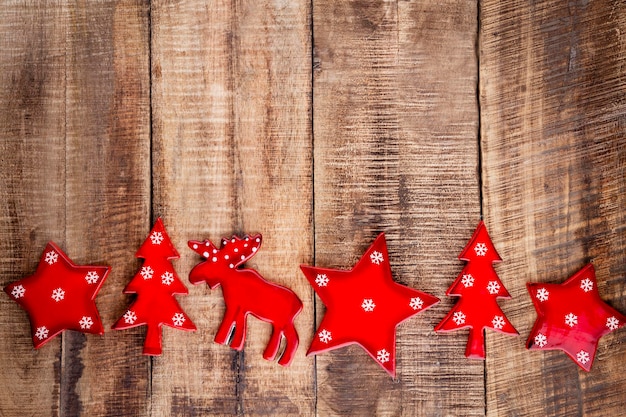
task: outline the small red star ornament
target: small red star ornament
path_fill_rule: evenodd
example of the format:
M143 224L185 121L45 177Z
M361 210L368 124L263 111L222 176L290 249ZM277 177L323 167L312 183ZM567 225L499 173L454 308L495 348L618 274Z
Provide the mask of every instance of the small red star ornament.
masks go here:
M392 276L384 233L381 233L375 240L352 270L346 271L301 265L301 269L327 309L309 349L306 355L312 355L336 349L352 344L358 344L382 367L394 378L396 374L395 365L395 346L396 328L400 323L438 303L439 299L428 294L394 282Z
M104 329L94 300L110 270L108 266L75 265L68 257L55 243L49 242L45 247L38 266L34 274L10 284L4 288L5 292L21 306L29 315L33 345L37 349L65 330L74 330L85 333L98 334L104 334Z
M626 317L605 303L598 294L594 265L588 264L563 283L559 284L527 283L527 287L538 316L526 344L528 349L535 350L562 350L580 367L586 371L590 371L595 355L599 340L602 336L620 328L626 323Z
M113 329L121 330L143 325L147 325L146 336L144 343L143 354L148 355L160 355L162 351L162 325L186 331L195 331L196 327L174 298L175 294L187 294L188 290L179 278L174 269L171 260L180 257L166 231L162 220L158 218L149 235L134 256L145 260L142 266L123 291L127 294L137 294L136 298L132 304L113 326Z

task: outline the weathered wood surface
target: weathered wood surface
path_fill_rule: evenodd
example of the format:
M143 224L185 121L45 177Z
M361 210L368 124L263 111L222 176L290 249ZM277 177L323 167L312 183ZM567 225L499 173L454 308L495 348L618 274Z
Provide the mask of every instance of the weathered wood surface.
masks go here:
M436 415L443 413L462 415L482 415L484 411L483 362L467 362L462 354L464 334L434 334L433 327L454 302L443 295L448 284L456 277L461 263L456 259L480 217L478 169L478 115L476 95L477 70L474 50L477 31L476 4L465 2L340 2L314 1L315 67L313 97L314 106L315 204L315 254L317 266L351 268L379 232L386 232L390 260L396 280L442 298L440 304L399 326L397 333L397 380L393 381L360 347L353 346L317 357L318 411L320 415ZM317 301L318 320L323 313L323 306Z
M528 352L523 347L536 316L525 286L526 281L560 283L591 261L595 264L600 294L611 305L622 312L626 311L626 249L625 245L626 167L626 82L625 59L626 3L613 1L533 2L489 0L482 2L480 48L480 80L484 199L484 215L504 262L497 268L514 299L501 303L523 338L518 344L496 336L488 337L487 384L487 411L489 415L584 415L595 416L624 415L626 375L620 371L626 361L626 332L619 331L603 337L591 373L579 370L562 352Z
M96 300L107 332L103 337L67 332L34 352L26 314L6 296L0 296L0 415L135 415L139 416L200 415L621 415L626 396L621 368L626 358L624 329L602 339L592 373L584 373L561 352L527 352L523 345L536 316L525 288L526 281L561 282L590 259L596 264L600 293L612 306L626 313L626 173L624 41L626 11L623 2L559 2L365 1L170 1L127 0L88 2L6 2L0 11L0 286L32 273L46 241L55 240L76 262L108 264L114 268ZM224 309L220 291L189 285L190 295L176 297L199 328L194 334L163 328L164 355L150 359L141 355L144 327L122 331L108 330L131 300L121 292L141 263L133 257L157 216L161 216L182 258L173 263L183 280L198 259L186 246L187 239L218 239L236 233L263 232L264 244L250 263L269 279L293 288L306 305L296 320L302 346L288 369L261 359L271 328L251 317L245 351L240 353L212 342ZM324 309L297 267L302 263L349 269L380 231L386 233L395 280L440 297L443 302L397 327L397 380L393 380L355 345L314 357L304 356ZM444 293L463 265L456 259L482 214L503 260L496 270L514 298L499 303L522 335L517 339L487 332L487 362L469 361L463 357L466 332L436 334L431 330L456 301Z
M144 329L122 332L109 330L111 325L125 312L130 298L119 294L136 272L139 263L133 256L150 226L150 100L148 4L138 0L73 5L67 9L65 68L66 89L65 106L66 145L65 149L66 249L76 262L111 265L112 269L96 300L107 334L102 338L67 331L63 336L61 391L61 415L141 415L150 408L150 359L136 354L143 338Z
M53 240L62 245L65 243L65 87L65 50L66 28L63 24L67 12L64 7L37 8L15 5L0 9L0 28L3 46L0 50L0 128L1 134L0 147L2 166L0 173L0 194L2 199L0 233L0 282L3 286L34 271L46 241ZM34 352L32 348L31 332L23 312L7 297L0 297L0 376L4 393L0 398L0 412L4 415L58 415L61 385L61 337L49 342L47 348Z
M299 271L299 264L313 261L312 190L311 81L309 1L274 2L251 0L238 2L201 2L155 3L152 8L153 138L154 213L163 217L175 244L184 255L177 268L183 277L200 259L186 247L187 240L210 238L214 243L233 234L263 233L263 245L249 263L269 280L291 287L307 305L295 320L301 343L296 359L288 368L263 360L262 355L272 327L253 318L249 318L245 351L238 352L212 342L225 310L220 290L212 291L205 286L190 288L190 295L181 299L181 304L199 327L197 334L168 334L166 353L154 361L152 385L153 415L312 415L315 407L314 360L302 354L310 342L313 320L312 290Z

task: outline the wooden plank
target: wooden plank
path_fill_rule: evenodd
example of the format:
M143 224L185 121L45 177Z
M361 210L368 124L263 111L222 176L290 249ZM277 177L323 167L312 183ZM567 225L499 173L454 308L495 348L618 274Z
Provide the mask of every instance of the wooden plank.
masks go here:
M106 332L103 338L69 331L64 335L61 409L63 415L147 415L150 403L150 359L142 355L143 328L119 332L110 330L110 326L123 314L128 305L128 298L122 295L122 289L136 272L139 264L133 255L150 230L150 96L148 3L140 0L76 4L69 9L66 76L67 80L66 154L67 242L68 254L78 263L110 264L113 268L96 301Z
M317 356L318 412L322 415L478 415L484 414L483 362L468 361L463 357L466 333L435 334L433 328L456 300L445 297L445 289L455 278L463 265L456 259L481 217L477 168L478 159L475 44L477 29L477 9L474 3L456 1L434 2L339 2L323 0L314 2L313 14L315 43L314 102L315 218L316 265L350 269L379 232L386 232L393 274L399 282L443 298L439 305L399 326L397 334L398 376L395 382L357 346L337 350ZM324 309L318 299L318 320Z
M2 198L0 217L0 287L34 273L47 240L55 240L60 246L65 246L65 201L64 194L65 172L65 31L66 11L63 6L28 7L20 2L11 2L0 9L0 38L4 39L0 53L0 150L2 161L0 172L0 194ZM57 337L35 352L33 348L27 314L3 293L0 299L0 378L3 394L0 398L0 410L3 415L59 415L61 359L61 338Z
M480 48L484 210L494 241L504 259L498 271L514 299L503 303L503 308L523 336L517 341L496 336L488 337L487 392L489 415L621 415L626 398L624 373L618 371L626 360L626 331L614 332L601 340L595 362L590 373L583 372L562 352L527 352L523 346L537 315L525 288L526 281L560 283L590 261L596 266L600 295L617 310L626 311L626 241L624 237L626 194L626 154L624 130L625 111L624 44L621 34L626 30L626 4L607 1L571 2L566 5L547 1L533 2L485 0L481 4L482 26Z
M227 1L218 2L186 1L174 4L156 2L152 14L154 167L154 212L164 217L172 238L183 255L178 265L178 273L184 278L199 259L186 248L186 240L208 238L216 242L225 235L259 232L265 236L263 246L249 264L269 279L292 288L304 300L311 300L311 290L297 268L300 263L312 261L312 157L310 125L310 51L309 2ZM165 354L155 360L153 371L153 415L226 415L239 414L312 415L314 407L314 361L304 356L304 347L300 348L294 362L287 368L262 360L262 353L269 338L269 327L250 317L245 350L240 353L212 342L225 310L220 290L211 291L205 287L190 287L190 296L180 298L181 303L198 327L196 334L167 334ZM296 320L302 346L309 344L314 310L310 303Z

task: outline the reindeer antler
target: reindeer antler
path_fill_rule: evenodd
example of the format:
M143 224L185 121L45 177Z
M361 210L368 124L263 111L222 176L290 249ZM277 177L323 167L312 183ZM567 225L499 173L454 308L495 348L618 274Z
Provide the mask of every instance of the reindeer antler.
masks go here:
M262 236L259 234L251 236L246 236L243 238L234 235L229 239L222 238L221 245L218 253L221 255L224 260L228 261L231 268L235 268L244 263L249 259L254 256L261 244L262 240Z
M221 246L218 250L210 240L198 241L189 241L188 244L191 249L213 263L221 263L231 268L235 268L243 264L254 255L260 246L262 241L262 236L258 234L251 236L246 236L242 238L234 235L229 239L222 237Z
M188 246L197 253L207 259L214 255L218 253L218 251L213 243L210 240L206 239L203 241L198 241L192 240L188 241Z

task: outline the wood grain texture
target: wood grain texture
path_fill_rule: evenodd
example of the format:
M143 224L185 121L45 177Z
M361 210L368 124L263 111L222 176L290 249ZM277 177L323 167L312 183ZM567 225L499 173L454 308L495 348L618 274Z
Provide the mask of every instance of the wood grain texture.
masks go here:
M617 310L626 311L626 243L624 207L626 203L626 154L624 130L626 124L624 54L625 50L626 8L623 2L603 1L577 1L564 4L546 1L531 3L486 0L481 3L482 28L480 45L484 212L495 243L504 259L498 272L514 299L503 303L503 308L523 336L517 343L497 336L488 337L487 385L488 415L543 415L560 416L583 415L595 416L622 415L626 398L624 373L619 371L626 359L626 333L618 331L602 338L591 373L582 372L563 352L527 352L524 343L536 316L525 287L526 281L560 283L590 261L596 266L600 295Z
M602 338L591 374L583 372L562 352L528 352L523 345L536 317L525 282L562 282L590 260L596 267L600 294L611 306L626 313L626 65L626 4L612 0L557 2L484 1L248 0L108 0L89 2L10 0L0 10L0 286L34 272L45 242L55 240L76 262L112 265L113 269L96 300L107 332L101 337L68 331L36 351L32 348L27 314L0 293L0 416L43 415L59 416L352 415L623 416L626 333L623 329ZM398 326L397 379L392 381L360 348L352 346L313 357L304 356L324 309L298 268L300 263L350 269L379 232L385 232L395 280L442 298L442 303ZM305 306L296 321L301 344L294 362L287 369L261 358L271 327L251 317L243 353L212 342L225 309L220 290L191 286L186 278L198 257L186 247L187 240L262 232L265 243L249 264L268 279L295 289ZM464 264L456 259L480 219L481 207L489 232L504 261L495 268L513 298L499 303L521 334L517 339L487 331L487 362L465 360L466 332L434 333L433 328L457 300L444 294ZM163 328L163 355L151 359L141 354L145 329L108 330L132 300L121 292L141 264L133 255L159 215L182 257L172 263L191 293L177 298L199 329L194 334Z
M317 356L318 415L482 415L484 411L483 363L466 361L463 355L465 334L435 334L433 328L455 301L445 297L445 289L463 267L456 258L480 218L477 147L478 116L476 99L477 75L475 48L477 25L477 5L467 2L374 2L354 1L314 1L314 42L315 59L314 88L315 221L316 265L325 267L351 268L379 232L386 232L391 265L396 281L441 297L442 303L399 326L397 332L398 378L394 381L358 347L352 346ZM317 299L318 321L323 313L323 304Z
M265 242L249 265L274 282L289 286L305 301L311 300L311 290L298 268L299 264L312 261L312 150L310 126L311 52L308 1L232 1L214 2L184 1L175 3L157 2L153 5L153 110L154 212L163 216L175 244L184 255L177 268L181 276L186 277L191 267L200 260L186 248L186 240L209 238L215 242L226 235L261 232ZM262 352L269 338L269 327L252 318L248 320L248 333L244 351L238 352L212 342L225 310L220 290L211 291L205 286L190 288L190 296L180 298L181 304L198 326L196 334L168 334L163 356L155 361L153 372L153 415L312 415L314 405L314 361L303 354L313 326L313 309L310 303L295 321L302 344L293 363L286 369L262 359Z
M0 185L1 204L0 209L0 286L32 274L35 270L46 242L53 240L61 246L65 246L65 212L66 204L64 195L65 175L65 33L66 9L61 6L35 8L16 3L0 7L0 31L3 41L0 50ZM27 314L3 292L0 297L0 383L3 392L0 398L0 414L9 416L24 415L59 415L61 367L61 337L51 341L39 350L34 351Z
M66 154L67 252L77 263L93 263L109 265L113 267L96 300L106 332L103 337L67 331L63 337L61 408L63 415L142 415L148 411L150 403L149 381L150 359L141 355L143 328L120 332L110 330L110 326L125 312L128 299L121 292L136 271L139 262L133 256L150 229L150 135L148 5L146 1L129 1L76 4L68 8L66 59L67 98L66 103Z

